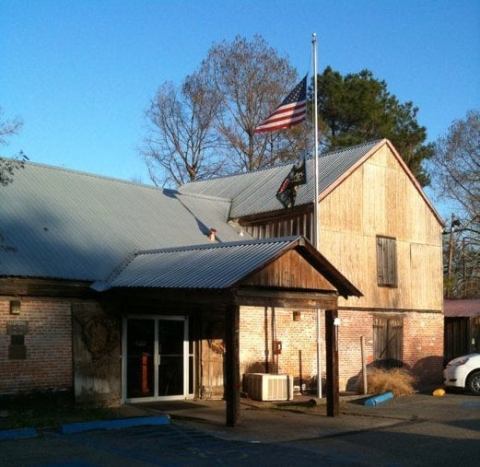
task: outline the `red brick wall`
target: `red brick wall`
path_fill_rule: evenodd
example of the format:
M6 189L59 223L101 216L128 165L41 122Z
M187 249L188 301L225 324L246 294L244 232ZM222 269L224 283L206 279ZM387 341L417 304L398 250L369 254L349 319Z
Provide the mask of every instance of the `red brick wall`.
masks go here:
M21 311L19 315L10 315L9 299L0 298L0 394L7 394L39 390L56 389L68 389L72 387L72 347L70 303L62 300L29 298L21 300ZM25 336L25 343L28 357L24 360L10 360L7 355L11 337L7 335L7 322L18 321L28 321L28 332Z
M295 378L295 384L303 383L315 386L316 369L316 325L315 312L311 310L301 311L301 321L293 321L293 311L279 308L275 309L275 329L276 339L282 341L282 353L277 357L272 357L272 310L268 308L265 315L265 308L242 307L240 314L240 350L241 372L264 372L267 347L271 373L278 365L278 372L292 374ZM420 385L440 381L443 361L443 315L439 313L406 312L394 314L404 316L403 343L403 360L406 368L410 369L418 378ZM365 336L367 364L373 362L373 314L366 311L339 310L341 325L339 329L339 364L340 390L355 390L361 370L361 349L360 336ZM320 324L322 376L325 380L324 325L324 313L321 312ZM266 333L264 328L267 327L267 346L265 344ZM390 316L391 312L383 315Z
M339 329L339 378L341 391L345 389L354 391L358 390L359 376L362 368L361 351L361 336L365 337L365 347L367 364L373 362L373 317L369 312L359 311L348 311L340 310L338 314L341 322Z
M69 301L62 300L29 298L22 300L21 314L17 316L9 314L9 300L0 298L0 394L49 389L67 389L72 387L72 361L71 306ZM272 373L278 366L278 372L295 375L296 384L303 383L314 387L316 374L316 320L314 310L303 310L299 321L293 321L293 310L277 308L272 321L272 308L241 307L240 316L240 350L241 372L264 372L267 357ZM411 312L404 314L403 362L419 377L421 383L440 381L443 359L443 314ZM339 333L340 383L341 391L348 387L353 389L361 368L360 336L365 336L368 362L373 361L373 331L372 314L364 311L351 311L341 310L339 314L341 321ZM10 338L6 333L6 322L15 320L28 321L29 330L25 338L27 360L8 360L8 349ZM320 329L322 352L322 376L325 377L324 334L324 313L321 312ZM282 353L276 357L272 353L272 338L282 342Z
M288 373L294 375L296 384L308 384L312 377L316 377L316 325L315 312L311 310L301 311L301 317L299 321L293 321L293 311L276 307L274 312L275 330L275 339L281 341L282 345L281 355L273 356L272 351L272 308L241 307L240 314L240 352L241 374L248 372L265 372L266 352L268 351L269 372L274 372L278 366L278 373ZM321 325L320 334L324 336L324 320L320 320Z
M408 319L404 319L404 336L408 336L408 340L404 338L404 344L403 357L404 361L411 369L414 374L421 382L427 383L438 383L442 381L443 360L444 348L444 318L443 314L437 313L426 313L415 312L408 314Z

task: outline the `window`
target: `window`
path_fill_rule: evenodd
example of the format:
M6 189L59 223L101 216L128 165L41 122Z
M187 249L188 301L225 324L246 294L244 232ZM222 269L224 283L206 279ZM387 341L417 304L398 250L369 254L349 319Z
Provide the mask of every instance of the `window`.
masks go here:
M396 239L382 236L377 236L376 239L377 245L376 249L377 253L377 282L379 286L397 287L397 266L396 243Z

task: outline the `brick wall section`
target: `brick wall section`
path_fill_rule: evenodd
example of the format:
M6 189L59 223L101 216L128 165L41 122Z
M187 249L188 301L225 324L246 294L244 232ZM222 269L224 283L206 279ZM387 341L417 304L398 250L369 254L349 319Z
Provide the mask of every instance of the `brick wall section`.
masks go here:
M340 310L338 314L341 322L339 329L339 374L340 390L358 391L359 376L361 380L362 361L361 356L361 336L365 337L365 349L367 364L373 362L373 318L370 313L362 311L350 311Z
M0 298L0 394L10 394L14 393L53 389L59 390L72 388L72 347L70 303L62 300L42 299L22 299L20 315L10 315L9 299ZM25 343L27 350L27 358L23 360L10 360L7 355L11 337L7 335L6 322L17 320L28 321L28 333L25 337Z
M301 310L301 317L299 321L293 321L293 310L278 308L274 309L275 339L282 342L282 350L280 355L272 356L272 308L241 307L240 314L240 352L241 374L248 372L265 372L266 350L268 350L268 359L270 367L270 372L274 372L278 365L278 373L286 373L294 375L296 385L305 384L315 384L312 378L316 378L316 315L314 310ZM320 323L320 335L324 337L324 315L322 311ZM325 370L324 356L322 352L322 366ZM264 345L266 335L268 344Z
M404 320L404 336L408 336L408 339L404 339L403 359L417 378L426 384L429 384L442 382L443 359L444 349L444 316L440 313L421 313L415 312L409 314L407 319Z
M71 303L64 300L30 298L22 300L21 314L17 316L9 314L9 299L0 299L0 394L51 389L68 389L72 387L72 362ZM303 310L299 321L293 321L293 310L252 307L242 307L240 313L240 350L241 372L264 372L267 357L270 365L270 372L288 373L294 375L296 384L307 384L314 388L316 373L316 319L314 310ZM403 362L418 376L421 383L440 382L443 360L443 315L439 313L404 312ZM373 314L363 311L340 310L341 323L339 332L340 390L355 388L357 378L361 370L360 336L365 335L367 362L373 361ZM8 360L8 347L11 338L6 334L6 322L15 320L28 321L29 331L25 338L27 360ZM320 330L322 341L322 355L321 362L325 379L324 330L324 313L321 311ZM272 353L272 338L282 342L282 353L276 357Z
M405 366L417 376L420 385L441 382L441 373L443 365L443 315L439 313L405 312L394 315L404 317L403 358ZM295 384L303 383L315 388L316 366L316 319L314 310L302 310L300 321L293 321L293 310L276 308L275 313L276 339L282 341L282 353L276 359L279 373L287 373L295 376ZM341 325L339 331L339 367L340 389L356 390L361 370L361 349L360 336L365 336L367 364L373 362L373 314L365 311L339 310ZM268 359L270 363L270 372L274 372L275 366L272 354L272 310L268 308L242 307L240 313L240 348L241 374L248 372L265 372L266 349L265 340L265 325L268 332ZM324 312L321 312L320 329L322 351L321 353L322 377L325 381L324 324ZM382 313L386 317L392 313Z

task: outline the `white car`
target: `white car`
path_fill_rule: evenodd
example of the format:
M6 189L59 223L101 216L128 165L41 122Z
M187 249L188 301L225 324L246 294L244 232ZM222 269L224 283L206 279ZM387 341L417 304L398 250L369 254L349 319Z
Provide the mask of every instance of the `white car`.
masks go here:
M473 353L467 355L455 358L448 363L443 373L445 386L463 388L476 395L480 395L480 353Z

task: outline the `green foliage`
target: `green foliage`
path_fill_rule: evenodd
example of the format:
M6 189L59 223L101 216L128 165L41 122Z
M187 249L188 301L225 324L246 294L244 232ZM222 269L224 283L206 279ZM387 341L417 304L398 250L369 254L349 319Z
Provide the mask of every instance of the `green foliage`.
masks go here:
M23 168L24 164L28 157L21 151L15 158L7 158L0 156L0 187L5 186L13 181L13 177L16 170ZM8 139L19 132L22 126L22 122L18 118L9 120L4 119L2 109L0 106L0 146L8 144Z
M433 145L425 144L426 136L426 129L417 122L418 108L411 102L400 103L398 99L388 91L386 82L376 79L369 70L343 76L328 66L323 73L318 76L318 96L319 124L322 142L326 149L330 150L353 145L376 139L387 138L393 143L409 167L422 185L426 185L431 181L422 166L422 161L431 158L433 154Z
M14 175L15 171L19 169L24 168L26 162L29 158L21 151L17 157L10 159L0 157L0 186L5 186L12 182Z

